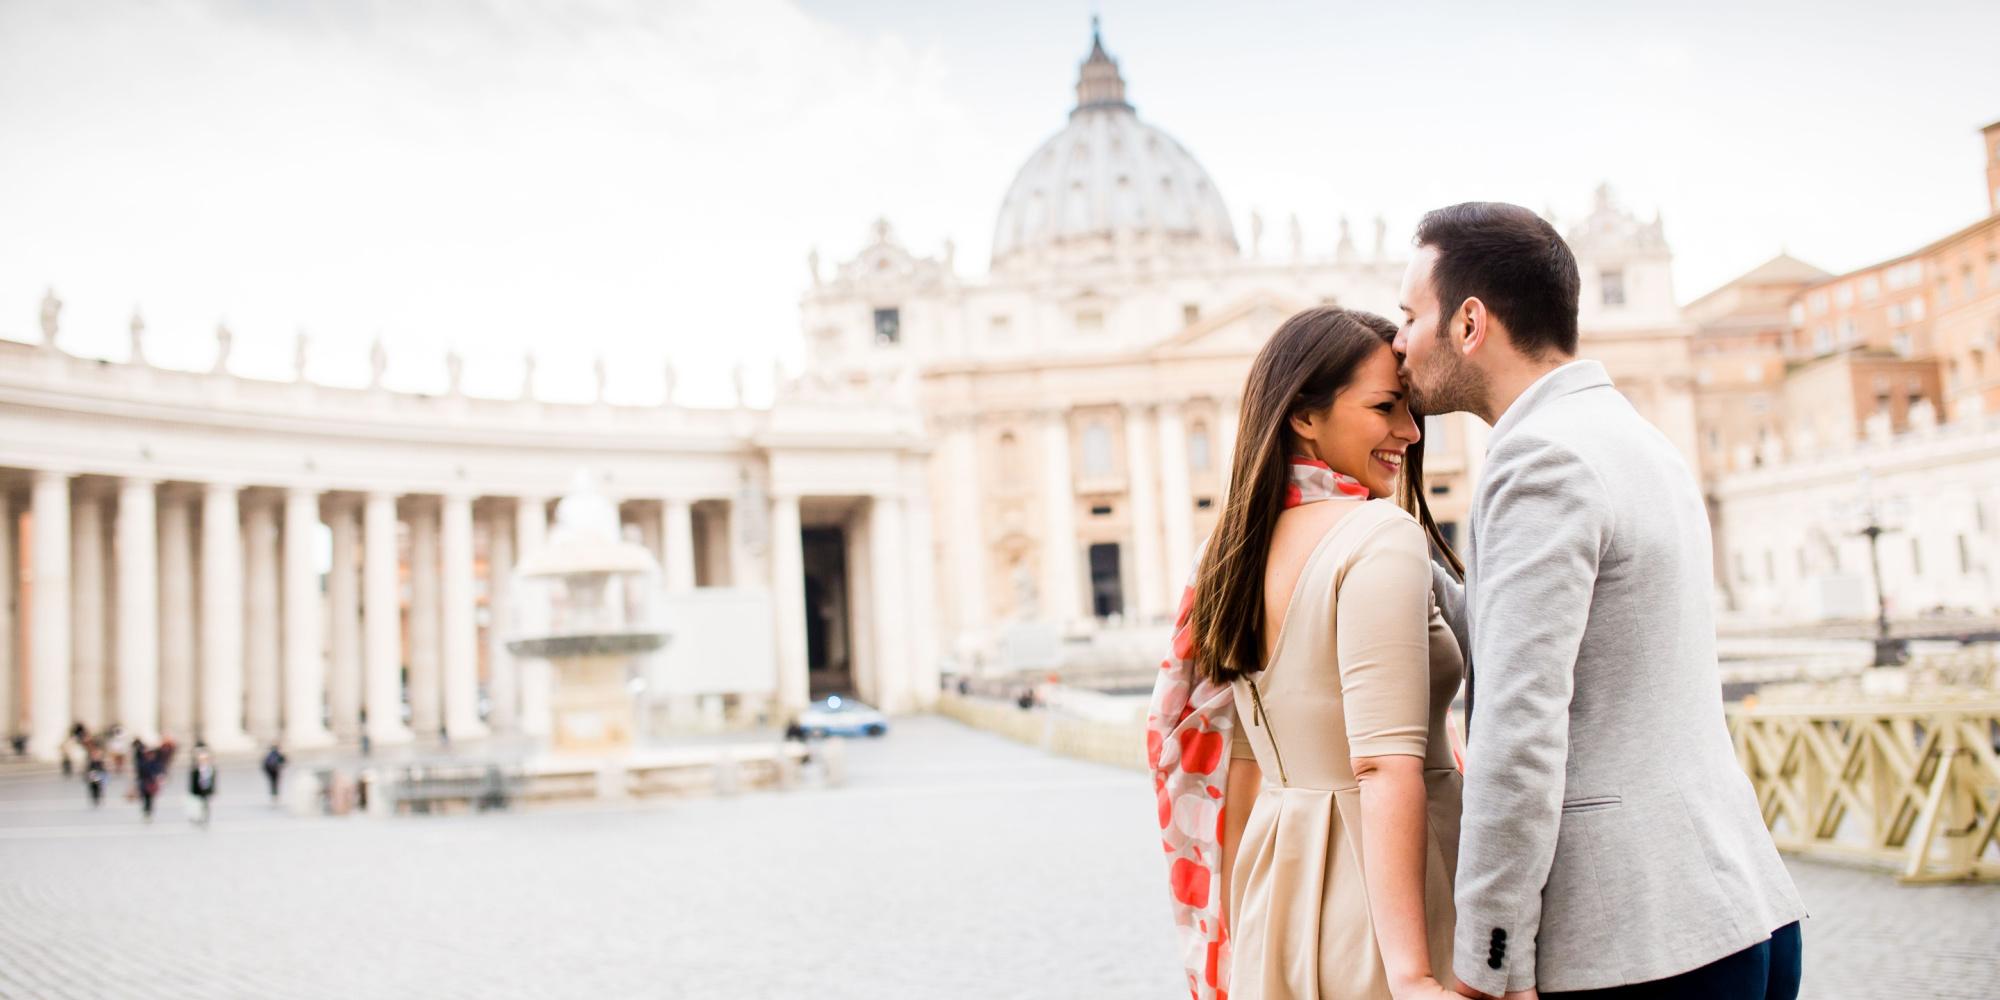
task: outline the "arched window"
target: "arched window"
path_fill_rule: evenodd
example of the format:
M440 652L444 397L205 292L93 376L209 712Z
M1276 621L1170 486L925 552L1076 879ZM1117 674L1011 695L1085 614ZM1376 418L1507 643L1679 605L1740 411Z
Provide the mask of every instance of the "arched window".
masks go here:
M1084 475L1091 478L1107 477L1114 474L1112 441L1109 429L1102 421L1094 421L1087 425L1084 431L1082 444Z
M1189 429L1188 440L1189 466L1192 472L1201 473L1212 471L1213 465L1211 439L1206 424L1196 423Z

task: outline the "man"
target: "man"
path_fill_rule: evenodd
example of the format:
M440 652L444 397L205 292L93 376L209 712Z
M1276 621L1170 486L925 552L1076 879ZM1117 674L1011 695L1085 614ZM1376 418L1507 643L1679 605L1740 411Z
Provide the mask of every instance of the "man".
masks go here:
M1571 251L1548 223L1516 205L1468 202L1426 215L1401 289L1404 321L1395 343L1416 408L1426 413L1470 411L1493 425L1487 459L1471 503L1468 570L1463 587L1434 567L1440 606L1468 651L1469 732L1457 877L1454 971L1467 996L1700 997L1791 1000L1798 988L1800 900L1769 836L1726 733L1714 645L1709 524L1698 489L1679 454L1615 389L1600 363L1576 359L1579 277Z
M189 792L193 800L192 821L205 830L208 826L210 815L210 804L217 787L217 771L213 757L205 744L198 742L195 747L190 773Z

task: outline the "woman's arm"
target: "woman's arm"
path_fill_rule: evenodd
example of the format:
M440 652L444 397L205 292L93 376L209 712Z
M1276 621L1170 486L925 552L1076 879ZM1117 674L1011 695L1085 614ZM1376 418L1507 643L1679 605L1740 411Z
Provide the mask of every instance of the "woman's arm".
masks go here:
M1360 787L1362 859L1371 919L1392 991L1398 998L1425 987L1439 988L1431 967L1424 903L1427 821L1423 758L1394 754L1355 758L1351 762Z
M1235 758L1229 761L1224 806L1221 843L1221 882L1224 893L1220 909L1226 925L1230 917L1227 906L1236 855L1250 814L1262 785L1261 768L1254 759Z

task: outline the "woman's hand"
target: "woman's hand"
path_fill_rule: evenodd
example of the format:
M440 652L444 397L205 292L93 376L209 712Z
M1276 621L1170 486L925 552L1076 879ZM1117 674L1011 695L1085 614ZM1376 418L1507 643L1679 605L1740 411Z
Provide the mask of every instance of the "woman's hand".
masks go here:
M1391 994L1394 1000L1466 1000L1461 994L1445 987L1435 976L1424 976L1417 979L1391 985Z

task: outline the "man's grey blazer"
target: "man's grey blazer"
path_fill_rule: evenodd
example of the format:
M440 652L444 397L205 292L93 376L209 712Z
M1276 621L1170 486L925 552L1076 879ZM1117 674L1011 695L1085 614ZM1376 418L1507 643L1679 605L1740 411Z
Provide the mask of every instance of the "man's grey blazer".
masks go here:
M1715 650L1710 530L1702 497L1680 454L1619 395L1600 363L1576 360L1547 374L1510 406L1495 427L1470 510L1468 575L1462 588L1439 568L1434 579L1442 610L1469 652L1471 700L1456 896L1455 974L1490 995L1534 986L1545 992L1595 989L1667 978L1748 948L1804 915L1803 905L1763 823L1726 731Z

